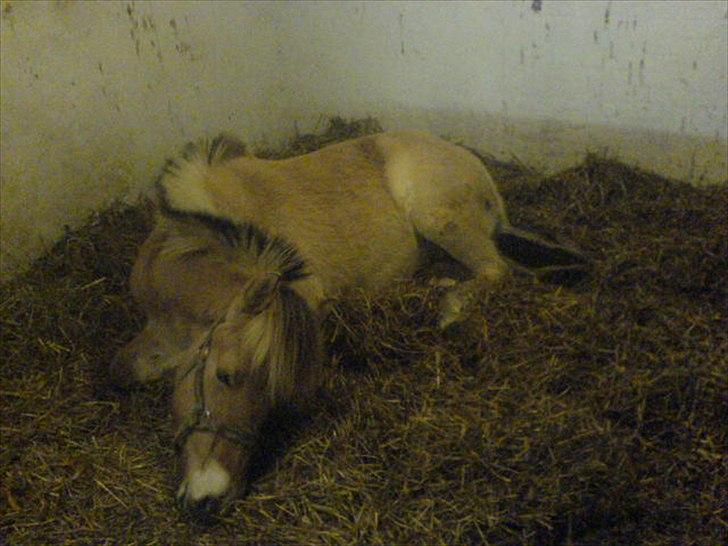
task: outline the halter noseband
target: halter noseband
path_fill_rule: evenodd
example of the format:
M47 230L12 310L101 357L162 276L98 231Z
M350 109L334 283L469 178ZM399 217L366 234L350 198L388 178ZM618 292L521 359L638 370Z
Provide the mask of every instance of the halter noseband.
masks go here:
M221 320L213 324L202 343L198 349L192 364L178 380L178 384L194 371L194 389L195 403L192 411L175 435L174 444L177 451L182 449L188 437L194 432L202 432L220 436L242 448L252 449L256 441L256 435L252 432L216 423L210 411L206 406L204 392L204 375L212 341L212 337L215 330L222 321Z

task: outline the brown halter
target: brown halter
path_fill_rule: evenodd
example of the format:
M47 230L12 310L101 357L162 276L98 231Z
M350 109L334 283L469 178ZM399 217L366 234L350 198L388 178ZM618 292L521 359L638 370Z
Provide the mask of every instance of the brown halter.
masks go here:
M194 432L202 432L219 436L243 448L251 449L256 443L256 434L246 430L242 430L215 422L214 416L206 406L204 392L204 374L214 331L223 320L219 320L211 327L202 343L198 349L192 364L180 378L179 382L185 379L190 373L195 372L194 385L195 404L188 417L175 434L174 443L177 452L182 449L188 437Z

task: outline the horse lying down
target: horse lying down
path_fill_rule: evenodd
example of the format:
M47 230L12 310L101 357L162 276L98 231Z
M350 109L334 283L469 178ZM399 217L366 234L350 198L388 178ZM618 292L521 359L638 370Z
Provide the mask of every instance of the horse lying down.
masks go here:
M226 136L188 146L180 158L168 161L158 183L159 210L155 229L141 248L131 276L132 295L148 316L144 330L119 352L110 369L114 381L123 386L158 379L168 370L175 369L172 413L184 474L177 494L182 507L195 516L207 518L243 490L246 465L262 423L276 405L305 401L319 384L322 354L320 327L332 300L354 286L374 292L414 273L423 258L422 240L435 244L467 268L473 277L453 287L442 299L439 323L443 329L462 319L478 292L496 284L512 266L535 271L562 271L583 275L589 263L579 252L510 226L501 196L480 159L467 150L423 132L402 131L374 135L335 144L305 155L283 160L262 160L245 154L243 145Z

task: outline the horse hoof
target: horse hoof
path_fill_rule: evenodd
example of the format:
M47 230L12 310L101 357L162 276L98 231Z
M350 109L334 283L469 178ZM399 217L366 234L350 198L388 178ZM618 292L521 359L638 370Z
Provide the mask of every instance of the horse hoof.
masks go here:
M440 304L440 308L438 324L440 331L446 331L454 325L463 321L466 317L466 310L471 299L470 294L461 291L456 288L447 292L442 298Z

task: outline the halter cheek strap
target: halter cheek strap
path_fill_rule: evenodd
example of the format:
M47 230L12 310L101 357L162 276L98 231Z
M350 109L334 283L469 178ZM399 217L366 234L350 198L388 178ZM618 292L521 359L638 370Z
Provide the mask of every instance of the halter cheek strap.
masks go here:
M256 434L248 430L243 430L216 422L210 410L206 406L204 392L204 377L214 331L222 321L220 320L211 327L202 343L198 349L192 364L179 379L178 384L194 371L194 392L195 402L192 410L178 430L175 435L174 444L177 451L182 449L188 437L194 432L202 432L221 437L245 449L250 449L256 444Z

